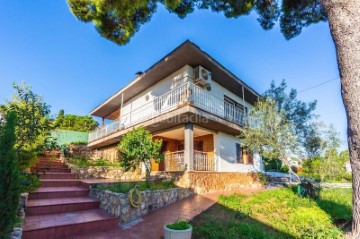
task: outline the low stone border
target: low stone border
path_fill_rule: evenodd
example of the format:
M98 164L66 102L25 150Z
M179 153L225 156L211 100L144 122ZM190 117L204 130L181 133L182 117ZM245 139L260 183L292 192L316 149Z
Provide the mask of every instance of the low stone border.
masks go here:
M350 183L329 183L323 182L325 183L320 183L320 187L323 188L352 188L352 184Z
M337 183L324 182L320 183L313 183L314 186L322 188L352 188L352 184L350 183ZM267 186L268 189L271 189L276 187L287 186L296 186L300 183L298 182L270 182Z
M19 203L19 207L17 215L22 219L24 220L25 218L25 210L28 198L29 193L22 193L20 196ZM20 227L15 227L12 232L10 236L11 239L21 239L22 237L22 225L18 226Z
M194 194L193 190L186 188L175 188L160 190L146 190L141 192L142 200L141 205L137 208L132 207L129 201L127 193L117 193L109 191L105 191L96 189L96 185L93 185L90 191L90 197L91 197L100 201L100 207L109 213L114 216L119 217L121 223L126 223L142 216L146 215L155 210L163 207Z

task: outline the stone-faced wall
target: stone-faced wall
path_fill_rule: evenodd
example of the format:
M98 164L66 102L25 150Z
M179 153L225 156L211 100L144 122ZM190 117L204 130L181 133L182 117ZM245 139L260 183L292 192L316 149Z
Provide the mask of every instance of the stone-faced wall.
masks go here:
M117 167L99 166L93 166L81 167L71 164L67 163L68 167L70 168L72 173L76 174L78 178L83 179L93 178L100 179L120 179L126 181L130 181L139 180L143 178L143 176L139 170L138 171L130 172L124 172L121 168Z
M246 173L212 172L202 172L192 171L190 172L157 172L152 174L152 177L159 180L164 179L170 179L174 180L175 184L180 187L187 188L192 188L195 193L204 193L218 191L234 191L249 187L261 187L262 185L256 173Z
M117 144L113 144L113 145L108 146L98 149L92 150L92 158L99 158L104 159L110 162L114 162L118 160L119 155L117 147Z
M125 223L147 214L155 210L173 203L179 200L187 197L193 194L193 192L191 189L183 188L175 188L162 190L158 190L154 191L146 190L141 192L142 200L141 205L137 208L132 207L130 203L128 198L128 194L122 193L118 193L107 191L97 190L95 184L90 191L90 197L100 201L100 207L109 213L114 216L119 217L121 223Z
M86 146L88 145L69 145L68 148L68 153L70 157L90 158L92 158L92 154L91 149Z
M27 193L22 193L20 196L19 203L19 207L17 215L19 217L23 220L25 219L25 211L29 194ZM10 239L21 239L22 237L22 229L23 223L22 223L16 227L14 227L12 232L10 235Z
M260 187L262 186L256 173L238 173L216 172L197 172L193 171L191 172L186 172L175 184L181 187L189 187L193 189L197 193L205 193L215 191L230 191L239 190L243 188L250 187Z

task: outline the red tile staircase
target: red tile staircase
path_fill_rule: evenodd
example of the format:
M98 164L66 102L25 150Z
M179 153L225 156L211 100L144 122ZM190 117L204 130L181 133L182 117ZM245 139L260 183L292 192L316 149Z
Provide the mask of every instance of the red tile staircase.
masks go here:
M118 227L118 218L112 216L99 208L99 202L88 197L89 189L89 185L83 183L79 180L71 172L64 163L57 159L50 163L50 159L39 159L38 163L30 170L40 174L41 187L37 190L29 195L26 211L26 216L23 228L23 239L47 239L70 238L75 235L103 230Z

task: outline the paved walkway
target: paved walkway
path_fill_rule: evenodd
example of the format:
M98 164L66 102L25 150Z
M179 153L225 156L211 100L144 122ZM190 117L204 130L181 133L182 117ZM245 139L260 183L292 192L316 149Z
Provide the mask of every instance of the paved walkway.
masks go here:
M148 215L144 216L141 221L133 225L124 225L129 227L126 229L120 227L108 230L76 236L70 237L72 239L123 239L160 239L163 235L163 227L165 224L172 223L178 220L187 220L193 218L216 203L218 196L222 194L229 194L235 192L218 192L216 193L211 193L199 195L196 195L186 198L168 206L157 210ZM261 191L263 189L248 189L241 191L236 192L248 194Z

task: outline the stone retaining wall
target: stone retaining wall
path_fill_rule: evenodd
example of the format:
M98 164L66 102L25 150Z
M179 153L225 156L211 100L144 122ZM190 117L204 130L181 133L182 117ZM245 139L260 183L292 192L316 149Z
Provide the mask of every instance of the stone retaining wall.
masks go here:
M68 167L70 168L72 173L76 174L78 178L85 179L91 178L100 179L119 179L128 181L131 180L139 180L143 178L143 177L140 172L137 171L133 172L124 172L121 168L117 167L101 166L90 166L82 167L67 163Z
M119 217L121 223L126 223L130 221L140 217L146 215L155 210L163 207L173 203L177 201L187 197L193 194L193 192L191 189L183 188L175 188L162 190L158 190L154 191L146 190L141 192L142 200L141 205L137 208L132 207L130 203L128 198L128 194L122 193L118 193L107 191L97 190L96 185L91 187L90 193L90 197L100 201L100 207L109 213L114 216Z
M19 207L17 215L18 216L22 219L24 220L25 218L25 211L29 193L22 193L20 196L19 203ZM10 239L21 239L22 237L22 225L20 225L18 226L13 228L13 230L10 236Z
M258 174L254 173L218 172L209 172L192 171L188 172L152 172L151 175L152 180L173 180L176 185L182 188L192 188L197 193L204 193L218 191L232 191L250 187L261 187L262 185L259 180ZM81 167L70 164L67 164L71 170L71 172L77 174L78 178L85 179L91 178L104 179L120 179L126 181L136 181L145 179L145 175L139 171L131 172L123 172L122 168L115 167L97 166Z
M233 191L251 187L251 188L264 186L260 182L258 175L255 173L242 173L220 172L209 172L192 171L188 172L158 172L152 176L161 179L173 179L176 185L180 187L187 188L192 188L195 193L204 193L218 191Z

